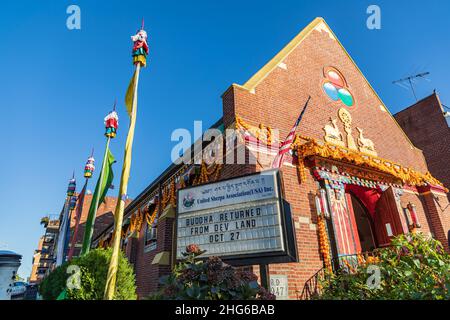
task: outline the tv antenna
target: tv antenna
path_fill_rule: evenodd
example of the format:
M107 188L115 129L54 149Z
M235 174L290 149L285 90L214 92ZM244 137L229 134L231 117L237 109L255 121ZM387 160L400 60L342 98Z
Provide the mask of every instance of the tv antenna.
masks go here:
M405 88L405 87L404 83L407 82L408 83L413 94L416 100L417 101L418 101L416 93L414 87L414 81L415 83L417 79L422 78L426 79L425 77L431 73L429 72L423 72L425 73L420 73L416 75L411 76L401 79L392 82L393 84L397 84Z

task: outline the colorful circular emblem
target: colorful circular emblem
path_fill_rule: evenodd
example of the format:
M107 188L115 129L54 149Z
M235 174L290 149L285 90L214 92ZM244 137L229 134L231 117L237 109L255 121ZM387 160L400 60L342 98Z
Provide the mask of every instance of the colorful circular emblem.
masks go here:
M349 89L346 81L344 77L337 69L330 67L324 69L324 74L323 89L330 99L334 101L339 101L339 100L347 106L350 107L354 105L354 98Z
M190 208L194 205L195 201L194 196L192 193L188 193L184 198L183 201L183 205L186 209Z

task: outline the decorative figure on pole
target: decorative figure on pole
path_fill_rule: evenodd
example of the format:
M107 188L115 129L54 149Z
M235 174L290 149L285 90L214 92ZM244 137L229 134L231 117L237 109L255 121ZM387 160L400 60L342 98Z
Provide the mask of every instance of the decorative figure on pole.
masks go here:
M133 36L131 37L134 44L132 52L133 62L134 65L141 64L144 68L146 65L146 60L147 56L149 53L149 48L147 42L147 37L148 39L147 33L144 29L144 22L143 20L141 29Z
M125 102L130 119L130 124L125 147L125 151L117 206L115 212L115 227L113 235L113 251L108 272L104 298L106 300L113 300L116 289L116 277L117 273L123 220L123 216L125 207L125 202L127 198L127 191L131 165L132 149L137 111L137 94L140 71L141 67L145 67L148 51L147 38L147 34L144 28L144 21L142 21L142 26L135 36L130 37L134 43L132 54L135 71L127 90Z

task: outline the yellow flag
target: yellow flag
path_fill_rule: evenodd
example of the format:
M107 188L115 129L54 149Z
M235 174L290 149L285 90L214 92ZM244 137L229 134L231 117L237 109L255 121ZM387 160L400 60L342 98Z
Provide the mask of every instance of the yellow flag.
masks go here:
M132 155L132 148L136 123L137 105L137 88L139 80L140 64L138 64L127 91L125 101L130 118L130 124L125 146L125 151L121 178L118 203L117 203L114 216L114 222L115 228L113 234L113 250L107 276L104 298L106 300L112 300L116 291L116 280L118 265L124 211L127 197L127 191L131 165Z
M128 87L125 98L125 103L127 111L130 117L132 116L133 103L135 91L136 83L136 71L135 71L131 80Z

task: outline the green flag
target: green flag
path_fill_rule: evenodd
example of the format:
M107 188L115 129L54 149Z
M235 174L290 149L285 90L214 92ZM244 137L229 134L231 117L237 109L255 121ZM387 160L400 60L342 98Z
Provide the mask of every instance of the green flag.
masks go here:
M108 147L107 150L100 175L96 185L95 191L93 195L89 210L88 217L86 221L86 225L84 235L83 245L81 255L83 255L89 252L91 244L97 211L98 208L104 200L106 196L108 189L111 187L114 176L112 166L116 161Z
M56 300L66 300L68 295L67 296L67 291L68 290L64 289L57 298Z

